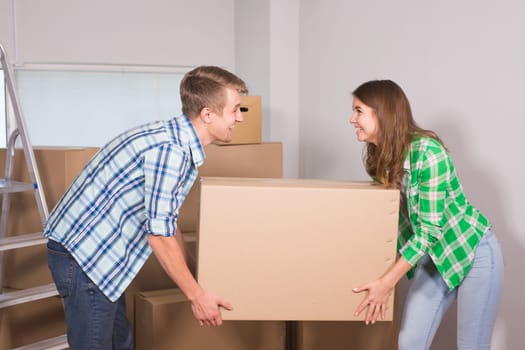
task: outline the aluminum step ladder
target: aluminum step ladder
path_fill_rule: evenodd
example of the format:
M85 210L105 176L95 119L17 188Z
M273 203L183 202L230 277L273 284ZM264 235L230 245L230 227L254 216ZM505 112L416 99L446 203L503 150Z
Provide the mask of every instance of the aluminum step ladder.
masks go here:
M4 48L0 43L0 54L1 68L4 74L4 82L7 90L6 101L10 103L13 112L9 116L7 135L7 144L5 166L5 177L0 180L0 193L2 197L2 206L0 215L0 309L20 304L51 297L59 295L53 283L23 290L3 292L3 251L44 244L48 241L41 232L32 233L13 236L8 236L7 231L8 227L9 201L10 194L20 192L33 192L40 215L42 227L48 218L48 210L40 179L32 146L29 139L15 84L13 69ZM15 147L18 139L20 140L31 182L25 183L13 180L12 175ZM66 336L62 335L51 339L47 339L25 346L17 349L64 349L68 347Z

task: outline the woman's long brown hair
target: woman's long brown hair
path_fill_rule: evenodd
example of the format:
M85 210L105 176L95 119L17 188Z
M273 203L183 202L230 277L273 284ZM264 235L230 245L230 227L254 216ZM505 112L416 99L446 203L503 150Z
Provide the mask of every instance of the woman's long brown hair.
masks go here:
M387 187L399 188L403 175L403 166L404 156L414 136L427 136L435 139L443 144L440 138L433 131L420 128L416 123L413 118L409 102L404 92L397 84L390 80L373 80L362 84L352 92L353 96L374 110L379 121L379 130L378 145L367 143L364 158L365 168L369 175Z

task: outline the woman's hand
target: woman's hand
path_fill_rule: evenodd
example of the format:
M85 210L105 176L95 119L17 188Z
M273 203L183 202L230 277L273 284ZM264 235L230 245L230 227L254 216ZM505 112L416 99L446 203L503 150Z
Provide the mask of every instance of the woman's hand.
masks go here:
M370 323L374 324L378 318L385 319L386 315L387 305L394 289L394 287L386 283L384 279L375 280L364 285L353 289L355 293L367 292L366 296L356 309L355 316L358 316L362 311L368 307L366 314L365 321L367 325Z

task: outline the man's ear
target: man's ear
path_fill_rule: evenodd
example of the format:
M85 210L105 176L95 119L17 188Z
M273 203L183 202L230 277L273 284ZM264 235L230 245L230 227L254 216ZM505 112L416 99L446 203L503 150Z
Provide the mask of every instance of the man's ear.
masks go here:
M202 122L206 124L207 124L211 123L212 119L211 114L212 113L210 109L211 108L205 107L203 108L202 108L199 114L199 117Z

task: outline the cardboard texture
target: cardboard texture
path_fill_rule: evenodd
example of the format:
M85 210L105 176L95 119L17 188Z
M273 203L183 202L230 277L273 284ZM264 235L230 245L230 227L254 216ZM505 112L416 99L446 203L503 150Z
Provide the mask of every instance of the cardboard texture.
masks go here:
M242 112L243 120L241 123L236 123L233 133L231 141L226 143L224 142L216 141L215 143L219 145L253 144L257 144L262 142L262 115L261 96L241 96L241 109L246 109L246 111Z
M366 326L364 323L358 322L326 321L328 322L316 321L308 321L304 322L298 322L297 337L297 344L294 350L316 350L320 349L341 350L398 350L397 337L398 329L393 322L379 322L373 325Z
M230 301L234 307L234 311L222 313L225 320L364 320L364 313L356 318L353 312L363 298L363 294L354 294L351 289L380 276L395 260L399 199L399 191L368 183L321 180L202 178L200 192L201 196L198 234L198 280L203 287ZM389 307L386 320L392 320L393 307Z
M225 146L209 145L205 147L206 158L203 165L199 169L199 176L218 176L280 178L283 172L282 143L261 143L263 144ZM175 287L174 282L170 279L152 254L126 291L126 297L128 318L132 321L135 294L141 291L148 291ZM196 233L199 203L198 179L195 184L183 204L179 212L178 226L187 237L189 232ZM196 255L195 243L188 242L186 246L189 251Z
M219 146L211 144L205 147L206 157L204 163L199 169L199 176L232 177L282 178L283 168L282 143L261 143L263 144L245 145ZM198 203L199 199L198 188L198 179L180 209L178 223L180 229L184 232L196 232L198 216Z
M358 350L398 350L397 340L399 333L403 299L402 301L398 293L395 298L395 302L393 322L381 322L371 325L366 325L362 322L324 321L301 321L295 322L295 329L293 333L294 339L294 350L317 350L321 349L340 350L345 350L349 349Z
M213 327L199 326L198 322L194 319L190 304L179 289L166 290L142 293L136 296L136 311L135 315L136 335L136 350L148 350L152 349L159 350L205 350L209 349L218 350L285 350L285 323L277 321L225 321L221 327Z
M98 148L62 147L35 147L34 152L47 204L50 211L90 159L97 152ZM10 288L23 289L53 282L47 266L47 251L44 245L8 251L4 253L4 272L3 285ZM15 235L42 231L42 225L33 192L11 194L8 221L8 235ZM22 149L16 149L13 166L13 179L26 182L30 181ZM0 149L0 171L4 174L6 154L6 149Z
M0 350L8 350L52 337L58 336L66 333L66 327L61 299L57 297L53 297L32 302L13 306L6 308L0 309Z

